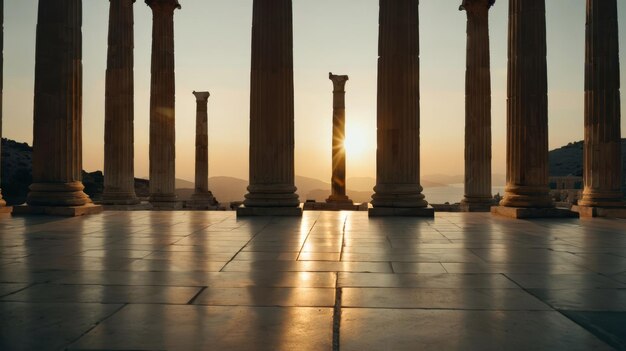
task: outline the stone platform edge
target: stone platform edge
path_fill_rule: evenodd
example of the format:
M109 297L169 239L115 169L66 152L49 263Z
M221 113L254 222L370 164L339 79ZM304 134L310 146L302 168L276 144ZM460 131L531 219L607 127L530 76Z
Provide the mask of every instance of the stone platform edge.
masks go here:
M85 215L97 214L102 212L104 208L100 205L92 204L87 204L82 206L37 206L23 205L14 207L12 213L14 215L45 215L60 216L73 217Z
M368 213L368 217L422 217L433 218L435 212L433 207L429 205L429 206L422 208L404 208L382 207L375 207L369 208Z
M301 217L303 214L303 205L301 204L297 207L247 207L243 205L237 207L236 212L237 217L244 217L267 216L297 217Z
M490 208L492 214L510 218L519 219L546 218L578 218L578 214L567 209L559 208L524 208L516 207L494 206Z

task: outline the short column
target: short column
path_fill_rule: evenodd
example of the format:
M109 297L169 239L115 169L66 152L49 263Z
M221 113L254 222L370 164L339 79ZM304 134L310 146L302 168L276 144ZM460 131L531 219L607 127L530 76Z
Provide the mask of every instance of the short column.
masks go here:
M150 110L150 144L149 148L150 188L150 202L155 209L178 209L182 207L182 203L178 201L175 191L175 100L174 25L173 20L174 10L182 8L177 0L145 0L146 4L152 9L153 19L152 42L151 79Z
M575 208L582 217L610 216L626 218L626 207L623 199L622 186L622 170L620 110L620 80L617 0L587 0L585 84L585 117L584 126L585 130L584 151L584 188L582 196Z
M548 115L545 0L509 0L508 98L507 103L507 182L504 197L499 206L492 207L493 213L515 218L551 217L569 216L569 211L556 209L550 196L548 184Z
M105 113L104 189L101 203L109 205L132 205L140 203L135 194L134 183L134 97L133 56L134 43L133 22L133 4L136 0L110 0L107 67L106 74Z
M187 207L195 209L216 209L218 204L210 190L209 192L208 181L209 174L208 171L208 99L210 96L210 92L197 92L193 92L196 98L197 107L196 112L196 131L195 154L195 190L190 201L187 203Z
M470 212L488 212L493 204L491 176L491 158L492 154L491 135L491 86L490 65L489 10L496 0L464 0L459 10L465 10L467 15L467 46L465 96L465 179L464 186L465 194L460 206L463 211Z
M377 132L377 174L372 203L373 207L369 211L369 216L423 216L432 217L435 213L425 200L420 183L420 162L419 53L419 0L380 0L379 34Z
M237 216L277 215L282 216L302 216L302 211L294 182L294 105L293 60L292 0L253 0L253 7L251 77L250 133L250 151L249 155L250 169L250 182L243 206L237 209Z
M329 72L329 78L333 84L333 104L332 161L331 194L326 202L332 204L345 204L352 205L353 201L346 195L346 156L344 144L345 136L345 85L349 78L347 75L335 75Z

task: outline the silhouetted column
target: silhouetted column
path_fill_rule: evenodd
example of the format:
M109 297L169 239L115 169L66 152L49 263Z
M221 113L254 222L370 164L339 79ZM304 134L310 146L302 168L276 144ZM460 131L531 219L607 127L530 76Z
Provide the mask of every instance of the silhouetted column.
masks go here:
M3 94L2 96L3 88L3 48L4 26L3 27L4 19L4 0L0 0L0 27L2 31L0 34L0 139L2 136L2 116ZM2 198L1 183L1 176L0 179L0 213L8 212L12 209L6 207L6 201ZM1 144L0 146L0 166L1 164Z
M369 211L370 216L397 215L433 216L432 208L426 208L428 204L424 199L420 182L420 140L419 135L420 121L419 98L419 0L380 0L378 80L377 143L377 179L372 202L374 208Z
M78 0L39 1L36 37L33 143L33 182L26 200L29 208L22 208L16 212L47 213L67 215L78 215L102 210L99 206L85 206L92 202L83 191L82 176L82 2Z
M622 163L621 152L620 99L620 80L617 0L587 0L586 49L585 78L585 131L584 154L584 189L582 197L578 203L583 206L598 207L623 207L621 184Z
M209 189L208 184L208 178L209 176L208 167L208 99L210 96L210 92L194 92L192 93L195 95L197 104L196 115L196 122L195 177L195 191L192 196L192 200L187 204L194 208L208 208L217 205L216 201Z
M175 195L175 77L174 54L174 25L173 20L174 10L182 8L177 0L145 0L146 4L151 7L153 16L151 78L150 115L150 146L149 150L150 166L150 201L154 207L175 208L180 206Z
M496 0L464 0L460 8L467 12L467 38L465 119L465 194L460 207L465 211L489 211L493 202L491 184L491 90L489 32L489 9Z
M134 191L134 100L133 57L134 42L133 33L133 4L136 0L110 0L108 48L105 101L105 146L104 169L104 189L102 202L106 204L135 204L139 203Z
M550 196L548 184L548 115L545 0L509 0L509 30L508 75L507 128L507 183L504 197L499 207L493 207L492 212L516 218L565 216L569 211L561 212L555 208Z
M250 182L243 206L238 209L238 215L302 215L294 181L294 103L293 68L292 0L253 0L251 92L250 115Z
M346 165L344 141L345 141L345 85L349 78L347 75L334 75L329 72L329 78L333 84L333 130L332 153L332 161L331 196L325 201L331 203L354 203L346 195Z

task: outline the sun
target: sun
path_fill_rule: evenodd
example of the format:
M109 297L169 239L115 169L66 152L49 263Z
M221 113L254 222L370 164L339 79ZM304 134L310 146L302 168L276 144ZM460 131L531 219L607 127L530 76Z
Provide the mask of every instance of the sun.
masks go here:
M353 155L353 157L362 155L365 151L367 147L367 133L364 133L363 129L357 126L349 128L347 126L344 141L344 148L346 153L348 157Z

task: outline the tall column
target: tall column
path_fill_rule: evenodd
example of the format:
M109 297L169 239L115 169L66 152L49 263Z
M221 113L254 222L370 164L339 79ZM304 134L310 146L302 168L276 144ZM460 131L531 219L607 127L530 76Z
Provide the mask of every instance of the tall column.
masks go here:
M489 10L496 0L464 0L459 10L465 10L467 15L467 38L465 118L465 195L461 203L461 209L468 212L477 211L489 211L493 202L491 184L491 90L489 32Z
M620 81L617 0L587 0L586 47L585 78L585 110L584 175L584 188L582 197L577 204L586 207L610 208L619 207L624 208L623 195L621 189L622 160L621 154L620 97ZM580 212L581 216L585 214L594 215L592 208ZM596 209L595 215L600 215Z
M188 204L188 207L200 209L208 209L217 205L217 201L209 190L208 183L209 173L208 168L208 99L210 96L210 92L197 92L193 92L196 98L197 107L196 112L196 122L195 177L195 190L191 200Z
M175 77L174 54L174 29L173 20L174 10L182 8L177 0L145 0L146 4L152 9L153 17L152 42L151 77L150 116L150 146L149 150L150 168L150 201L154 208L178 208L182 205L178 201L175 192Z
M548 179L548 108L547 85L546 40L545 0L509 0L508 89L507 112L507 183L504 197L499 206L492 208L492 212L516 218L552 216L559 212L549 211L555 206L549 194Z
M345 85L349 78L347 75L334 75L329 72L329 78L333 84L333 130L332 153L332 166L331 189L331 194L325 202L332 203L344 203L351 204L354 202L346 196L346 163L344 142L345 138Z
M420 183L420 140L419 135L420 121L419 98L419 0L380 0L379 35L377 132L377 178L372 201L373 208L369 212L369 216L391 216L395 215L418 216L433 216L433 211L425 200Z
M133 4L136 0L110 0L108 44L108 54L106 76L105 109L105 146L104 169L104 189L102 202L106 204L121 205L130 205L139 203L134 191L134 100L133 57L134 42L133 19Z
M298 216L302 214L294 181L294 106L293 61L292 0L254 0L253 4L250 124L250 182L243 206L236 211L239 216L259 215L291 215Z
M4 19L4 0L0 0L0 27L2 31L0 34L0 139L2 136L2 112L3 98L2 94L3 88L3 48L4 26L3 27ZM6 201L2 198L1 185L1 178L0 181L0 213L11 212L12 208L6 206ZM0 147L0 156L1 154L1 145ZM1 155L0 157L0 165L1 163Z
M77 0L39 1L36 38L34 109L33 157L32 161L33 181L27 199L28 206L17 209L16 213L45 213L65 215L78 215L101 211L101 207L92 205L88 196L83 192L82 173L82 0Z

